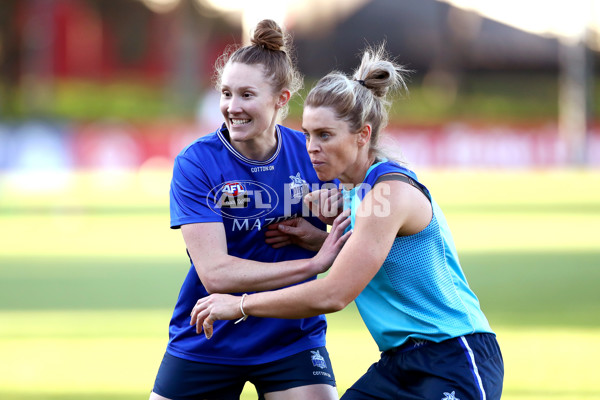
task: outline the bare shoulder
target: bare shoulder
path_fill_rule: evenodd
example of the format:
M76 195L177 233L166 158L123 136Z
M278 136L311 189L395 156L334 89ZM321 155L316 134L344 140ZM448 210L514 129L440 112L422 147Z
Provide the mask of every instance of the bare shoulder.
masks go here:
M419 188L408 180L402 179L393 179L395 176L406 177L406 175L398 174L386 174L384 179L377 182L363 200L360 207L356 215L380 217L380 222L387 219L386 223L390 223L397 227L397 232L400 237L417 233L424 229L430 223L432 216L432 209L430 200Z

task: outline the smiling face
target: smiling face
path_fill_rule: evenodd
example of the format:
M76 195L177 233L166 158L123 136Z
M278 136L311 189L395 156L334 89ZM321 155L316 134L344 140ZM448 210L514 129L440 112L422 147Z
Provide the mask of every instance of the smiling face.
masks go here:
M261 156L256 156L255 151L267 148L272 148L276 145L275 126L278 110L289 100L289 91L274 95L272 85L265 75L263 66L259 64L251 65L233 62L226 65L222 74L221 83L220 109L229 132L232 145L243 154L252 158Z
M352 132L347 122L337 118L333 109L326 107L305 107L303 113L303 120L302 124L306 139L307 150L319 179L326 181L338 178L341 182L357 184L361 182L369 165L368 142L370 135L370 125L357 132Z

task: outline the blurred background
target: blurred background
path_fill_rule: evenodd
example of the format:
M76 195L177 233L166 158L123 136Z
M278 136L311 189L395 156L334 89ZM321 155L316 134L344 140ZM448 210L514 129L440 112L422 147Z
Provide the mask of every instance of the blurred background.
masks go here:
M32 168L57 169L86 167L138 167L153 157L169 162L181 147L180 137L213 131L219 122L211 81L214 63L227 44L243 44L257 21L267 16L284 24L294 37L299 68L306 77L306 88L333 68L348 72L358 64L360 51L368 44L387 42L390 53L412 71L409 100L396 102L390 134L402 134L404 153L416 164L426 166L476 165L498 167L597 166L600 162L597 126L593 122L600 109L592 100L598 90L593 79L598 70L600 5L594 0L559 1L549 5L533 0L501 2L464 0L442 1L377 0L256 2L203 0L23 0L3 0L0 6L0 144L0 167L8 170ZM295 100L288 124L296 124L301 114L301 100ZM126 153L110 158L110 151Z
M293 35L298 66L305 77L305 89L292 100L286 126L300 128L303 96L321 76L333 69L351 73L366 45L386 42L389 53L410 70L409 95L394 101L385 144L416 170L447 214L465 270L500 341L506 361L505 399L600 399L596 361L600 356L600 163L600 82L600 3L596 0L547 1L421 0L252 0L1 0L0 5L0 399L146 399L166 345L168 322L178 291L189 266L180 232L169 230L168 193L173 158L189 142L216 129L221 124L217 93L213 87L213 64L228 44L245 44L254 25L263 18L274 18ZM379 355L353 306L329 318L328 343L341 395ZM251 387L246 387L243 399L256 398Z

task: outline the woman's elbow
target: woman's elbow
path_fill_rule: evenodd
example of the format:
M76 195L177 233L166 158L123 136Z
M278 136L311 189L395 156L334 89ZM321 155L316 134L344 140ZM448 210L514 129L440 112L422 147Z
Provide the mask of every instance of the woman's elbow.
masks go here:
M220 293L225 293L223 290L223 286L219 284L219 280L213 280L206 278L202 279L201 277L201 282L204 288L209 294Z
M353 299L349 299L344 296L337 295L334 295L327 298L329 299L325 302L326 306L326 310L325 313L331 313L340 311L344 309Z
M338 301L331 305L330 310L331 314L333 312L337 312L343 310L348 304L348 303L340 301Z
M219 274L217 270L209 271L202 270L196 266L196 271L200 281L205 290L210 294L217 293L231 293L231 288L227 286L229 281Z

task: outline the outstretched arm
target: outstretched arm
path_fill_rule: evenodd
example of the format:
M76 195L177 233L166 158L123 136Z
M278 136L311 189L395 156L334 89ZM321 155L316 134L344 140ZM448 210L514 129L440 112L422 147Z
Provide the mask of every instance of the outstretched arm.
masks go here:
M344 246L325 278L274 291L254 294L245 297L243 307L245 314L260 317L291 318L302 318L341 310L350 302L355 299L377 272L387 256L398 233L406 234L415 233L426 226L431 218L431 207L421 193L402 182L382 182L374 187L365 198L358 209L356 217L355 231ZM212 335L212 325L215 320L241 318L240 297L217 295L213 295L199 300L192 312L191 324L197 324L197 333L204 329L208 338ZM326 250L342 237L335 224L321 250Z
M320 252L313 258L270 263L248 260L228 255L225 231L222 223L212 222L183 225L181 229L186 245L199 276L207 291L211 293L228 293L272 290L300 282L325 271L330 267L337 253ZM350 223L349 218L348 221L341 221L341 225L344 229Z

